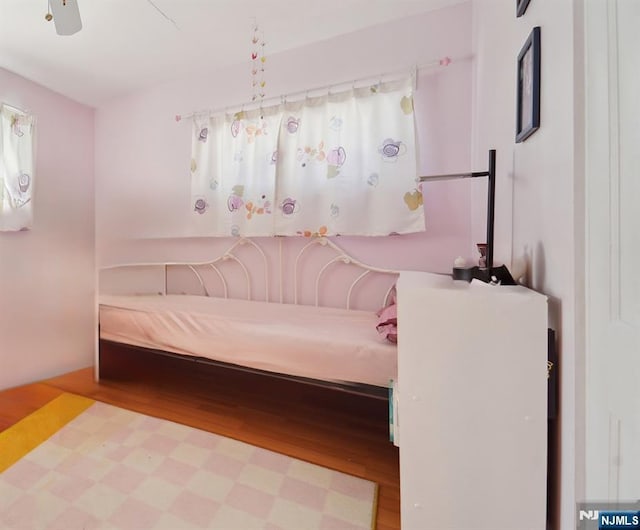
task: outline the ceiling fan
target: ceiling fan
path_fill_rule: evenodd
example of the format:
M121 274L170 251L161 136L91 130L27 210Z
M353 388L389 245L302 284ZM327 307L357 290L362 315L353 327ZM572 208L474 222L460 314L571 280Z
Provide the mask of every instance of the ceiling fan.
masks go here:
M82 22L80 16L77 0L48 0L48 11L45 17L47 21L53 20L57 34L66 36L76 34L82 27Z

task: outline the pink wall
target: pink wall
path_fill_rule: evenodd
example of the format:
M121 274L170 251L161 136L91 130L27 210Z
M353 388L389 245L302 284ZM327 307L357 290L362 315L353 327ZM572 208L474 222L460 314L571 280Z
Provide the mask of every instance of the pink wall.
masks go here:
M182 79L115 100L100 107L96 114L96 224L98 259L100 264L152 257L189 259L206 251L212 243L200 229L193 225L189 200L190 122L175 124L174 115L205 109L218 109L251 100L249 62L213 72L203 63L201 75ZM471 4L460 4L453 7L390 23L269 57L267 63L267 98L394 72L446 56L467 58L444 69L420 71L416 96L417 132L421 152L419 167L422 174L469 170L470 165L471 117ZM426 233L385 238L341 238L340 243L362 260L385 267L447 271L457 256L471 254L469 188L467 183L430 183L425 193Z
M31 110L37 118L36 173L34 184L34 220L32 230L27 232L0 232L0 389L52 376L92 364L95 332L94 219L94 111L0 68L0 100L18 107Z

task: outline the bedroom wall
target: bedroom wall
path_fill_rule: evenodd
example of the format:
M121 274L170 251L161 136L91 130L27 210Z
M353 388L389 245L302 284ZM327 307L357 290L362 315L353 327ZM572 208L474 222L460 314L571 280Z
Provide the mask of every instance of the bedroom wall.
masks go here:
M579 20L572 1L549 2L533 0L523 17L516 18L514 1L479 0L474 3L473 23L476 60L474 106L473 161L481 163L489 146L497 149L496 255L498 260L515 266L520 260L527 264L526 284L549 297L549 326L558 332L560 392L560 428L552 453L553 459L559 459L552 483L554 528L565 529L575 528L575 501L582 498L582 471L580 431L584 412L580 400L581 385L580 376L584 361L582 287L581 211L580 202L584 187L579 160L581 111L579 107L581 53L578 40ZM516 72L517 55L534 26L541 26L541 127L523 143L515 144ZM483 211L475 211L474 218L483 218Z
M60 374L92 364L95 331L94 260L94 114L93 109L72 101L10 72L0 68L0 100L18 107L31 110L37 118L36 173L34 184L34 217L32 230L23 232L0 232L0 389L6 388Z
M203 64L200 75L182 79L112 101L98 108L96 114L96 211L98 259L101 264L134 259L198 259L211 256L214 242L192 226L189 198L190 121L175 122L174 115L205 109L217 109L250 101L250 66L248 62L212 72ZM469 170L470 161L471 71L471 5L467 3L415 17L397 21L286 52L266 56L267 98L364 78L375 78L381 74L406 69L448 56L462 59L445 68L419 71L416 99L417 133L421 150L419 169L423 174ZM339 243L362 260L384 267L445 271L450 269L455 258L469 251L470 188L466 182L430 183L425 195L427 231L419 234L379 238L340 238ZM233 45L246 46L249 54L249 43L240 37Z

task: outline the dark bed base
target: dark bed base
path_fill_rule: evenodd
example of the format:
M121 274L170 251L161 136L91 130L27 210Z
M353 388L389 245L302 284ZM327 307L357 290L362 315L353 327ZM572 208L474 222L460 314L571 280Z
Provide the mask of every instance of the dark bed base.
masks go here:
M143 380L151 373L165 375L178 374L182 377L192 377L199 380L206 379L215 385L232 380L239 384L252 388L268 386L278 390L278 385L299 385L351 394L358 396L388 401L389 388L357 383L344 383L325 381L264 371L202 358L124 344L100 339L99 344L99 358L100 378L112 380L133 379Z

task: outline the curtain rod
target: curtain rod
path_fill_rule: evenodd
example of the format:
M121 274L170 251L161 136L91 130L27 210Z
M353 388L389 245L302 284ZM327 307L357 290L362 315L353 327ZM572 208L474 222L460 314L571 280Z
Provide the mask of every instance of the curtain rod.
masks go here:
M397 77L408 71L404 69L372 76L365 77L340 83L340 82L312 89L304 90L273 97L267 99L268 105L263 102L258 102L254 101L229 105L218 109L207 109L200 111L196 111L185 115L179 114L175 114L175 121L179 122L183 119L188 119L199 115L208 116L224 113L233 109L259 109L265 106L271 106L278 102L283 103L289 98L297 96L306 95L313 92L321 92L342 86L354 85L376 79L381 82L382 78ZM409 70L413 80L414 88L417 82L417 71L438 67L445 67L454 62L459 62L473 58L469 55L456 58L446 56L440 59L435 60L416 66Z

